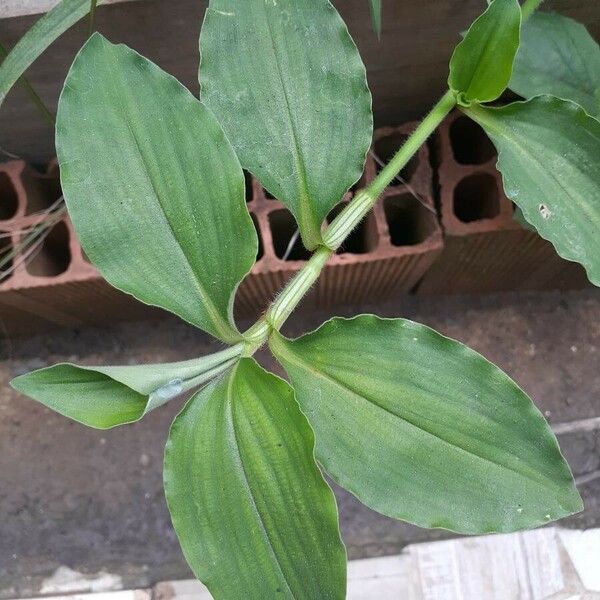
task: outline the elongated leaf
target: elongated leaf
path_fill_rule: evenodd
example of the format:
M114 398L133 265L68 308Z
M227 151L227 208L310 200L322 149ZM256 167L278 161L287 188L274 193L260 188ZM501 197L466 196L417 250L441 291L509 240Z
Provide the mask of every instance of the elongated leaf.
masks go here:
M345 597L345 552L339 536L335 500L313 459L314 436L287 383L262 369L254 360L245 358L223 378L212 383L195 395L173 423L166 449L164 479L166 495L174 526L189 564L196 575L209 589L216 600L313 599L317 598L340 599Z
M498 151L498 168L502 173L506 195L519 206L526 220L532 224L541 236L553 243L559 255L566 259L581 263L585 267L590 281L600 286L600 161L600 123L588 115L575 103L541 95L526 102L517 102L501 108L473 107L464 111L480 124L493 141Z
M61 0L57 5L37 21L18 42L0 65L0 106L12 87L24 73L27 69L42 53L46 48L71 26L87 14L90 8L90 0Z
M232 306L234 290L253 264L257 250L257 236L245 204L243 175L239 162L214 116L176 80L127 47L113 45L100 35L95 33L82 49L71 68L60 99L57 120L57 149L60 165L62 187L68 209L79 238L88 256L112 285L149 304L160 306L229 343L240 339L233 323Z
M334 318L312 333L291 342L274 333L271 347L288 372L298 402L315 430L317 458L335 480L376 511L426 527L439 527L465 533L506 532L535 526L582 510L581 501L551 430L527 396L503 372L474 351L422 325L402 319L380 319L370 314L349 320Z
M576 102L591 115L600 115L600 47L582 24L561 15L543 12L536 12L523 24L520 47L515 62L512 77L509 85L512 90L527 99L543 94L548 94Z
M362 61L343 21L328 0L211 0L202 29L200 80L203 100L214 112L222 124L243 165L257 177L270 193L289 207L298 221L303 241L308 248L314 248L321 239L320 227L326 215L361 174L372 135L371 98Z
M493 101L498 98L506 88L510 80L513 62L519 46L519 36L521 20L520 6L517 0L493 0L485 12L471 25L464 38L455 49L450 62L450 73L448 81L450 89L456 93L459 104L468 105L472 103Z
M382 16L381 0L369 0L369 2L373 27L379 38L381 36Z
M182 393L203 383L232 366L241 352L239 345L226 351L198 359L175 363L128 366L79 366L68 363L62 363L17 377L10 383L13 388L65 416L91 427L105 429L139 420L149 412Z

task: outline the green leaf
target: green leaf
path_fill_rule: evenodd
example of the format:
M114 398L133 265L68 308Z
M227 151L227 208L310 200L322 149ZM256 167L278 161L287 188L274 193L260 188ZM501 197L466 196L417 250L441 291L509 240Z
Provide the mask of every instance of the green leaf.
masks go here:
M382 15L381 0L369 0L372 21L373 27L379 39L381 37Z
M78 55L68 75L59 103L57 122L57 145L62 187L69 213L86 254L111 284L143 301L166 309L227 342L234 343L240 338L232 318L233 296L238 284L253 264L257 250L257 236L244 200L244 180L241 167L219 124L210 111L189 93L178 81L129 48L111 44L99 34L94 34Z
M473 107L464 111L482 126L498 150L498 168L502 173L506 195L520 207L526 220L534 226L542 237L550 241L563 258L580 263L586 268L588 277L594 285L600 285L600 163L600 123L574 103L549 96L538 96L526 102L517 102L501 108Z
M463 533L509 532L539 525L582 510L581 500L553 433L528 397L508 376L476 352L420 324L402 319L381 319L372 315L362 315L350 320L334 318L314 332L290 342L275 332L271 339L272 350L285 367L301 408L316 432L316 457L331 476L368 506L384 514L425 527L440 527Z
M244 167L253 173L273 196L281 200L295 214L305 246L312 250L321 240L321 225L325 217L348 189L361 175L372 135L371 97L367 85L364 65L343 21L328 0L211 0L200 35L201 55L200 80L203 101L212 109L222 124Z
M557 14L538 12L533 14L523 25L520 45L509 86L513 91L527 99L543 94L548 94L576 102L591 115L600 115L600 105L598 94L600 87L600 47L583 25L569 18Z
M173 423L165 453L164 485L170 513L185 556L195 574L209 589L215 599L244 600L279 598L293 600L322 598L342 600L345 596L345 552L339 536L335 499L313 459L314 436L287 383L262 369L253 359L243 358L228 374L210 384L194 396Z
M517 0L493 0L483 14L471 25L464 38L455 49L450 62L449 87L456 94L459 104L468 105L475 103L492 101L498 98L506 88L510 80L513 62L519 46L519 36L521 20L520 6Z
M2 104L9 91L34 61L42 54L45 49L70 27L88 13L90 6L90 0L61 0L58 4L36 22L19 41L0 65L0 105Z
M19 376L10 382L13 388L68 418L98 429L106 429L139 420L149 412L181 394L209 380L234 364L241 352L242 346L238 345L222 352L197 359L175 363L128 366L79 366L68 363L62 363Z

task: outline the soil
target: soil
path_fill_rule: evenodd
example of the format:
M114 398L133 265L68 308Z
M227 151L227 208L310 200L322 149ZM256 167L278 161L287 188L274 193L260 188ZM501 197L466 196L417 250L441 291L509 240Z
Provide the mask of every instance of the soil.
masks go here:
M8 389L8 380L17 374L63 360L108 364L181 360L216 350L219 346L202 333L172 318L158 321L59 331L49 335L3 341L0 369L0 598L39 589L41 581L62 565L87 574L104 571L121 576L124 585L143 586L165 579L188 578L191 574L183 558L169 520L162 491L161 472L163 448L171 421L183 403L177 400L149 415L140 423L104 432L92 430L66 419ZM427 298L401 296L383 305L348 307L334 312L345 315L371 311L384 316L403 316L418 320L470 345L503 368L528 392L551 423L557 424L600 417L600 294L596 289L581 292L513 294L473 297L449 297ZM335 487L340 509L342 531L350 559L396 553L409 543L451 536L448 532L424 530L380 516L363 506L349 494ZM584 481L600 469L600 428L582 426L558 438L576 477L583 477L580 487L587 510L563 522L566 527L600 527L600 478ZM297 335L316 327L331 314L301 308L286 328L289 335ZM264 365L281 372L264 351L258 358Z

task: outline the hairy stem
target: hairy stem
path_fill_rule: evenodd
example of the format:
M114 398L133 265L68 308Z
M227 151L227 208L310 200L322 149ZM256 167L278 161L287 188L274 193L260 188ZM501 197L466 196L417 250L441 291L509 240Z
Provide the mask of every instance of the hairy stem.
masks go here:
M525 20L530 17L533 12L539 7L543 0L525 0L521 8L522 14L522 19Z
M369 211L382 193L414 155L447 115L456 105L456 100L453 94L448 91L408 138L404 144L378 175L365 189L358 191L356 195L332 222L324 233L322 246L318 247L312 256L304 266L288 283L266 312L265 316L247 331L244 336L247 346L246 355L251 354L266 341L270 328L278 331L318 278L323 268L329 259Z
M379 174L365 189L358 192L354 198L338 216L334 219L325 232L323 239L325 245L335 251L370 210L378 198L419 149L447 115L456 106L456 100L452 92L448 91L444 95L409 137L403 145Z

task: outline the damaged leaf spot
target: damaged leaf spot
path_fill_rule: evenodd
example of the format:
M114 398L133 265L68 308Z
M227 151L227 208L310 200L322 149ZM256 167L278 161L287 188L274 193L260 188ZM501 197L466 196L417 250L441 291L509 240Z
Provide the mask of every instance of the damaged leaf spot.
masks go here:
M548 207L543 204L539 204L539 211L543 219L547 220L548 219L549 219L552 214Z

